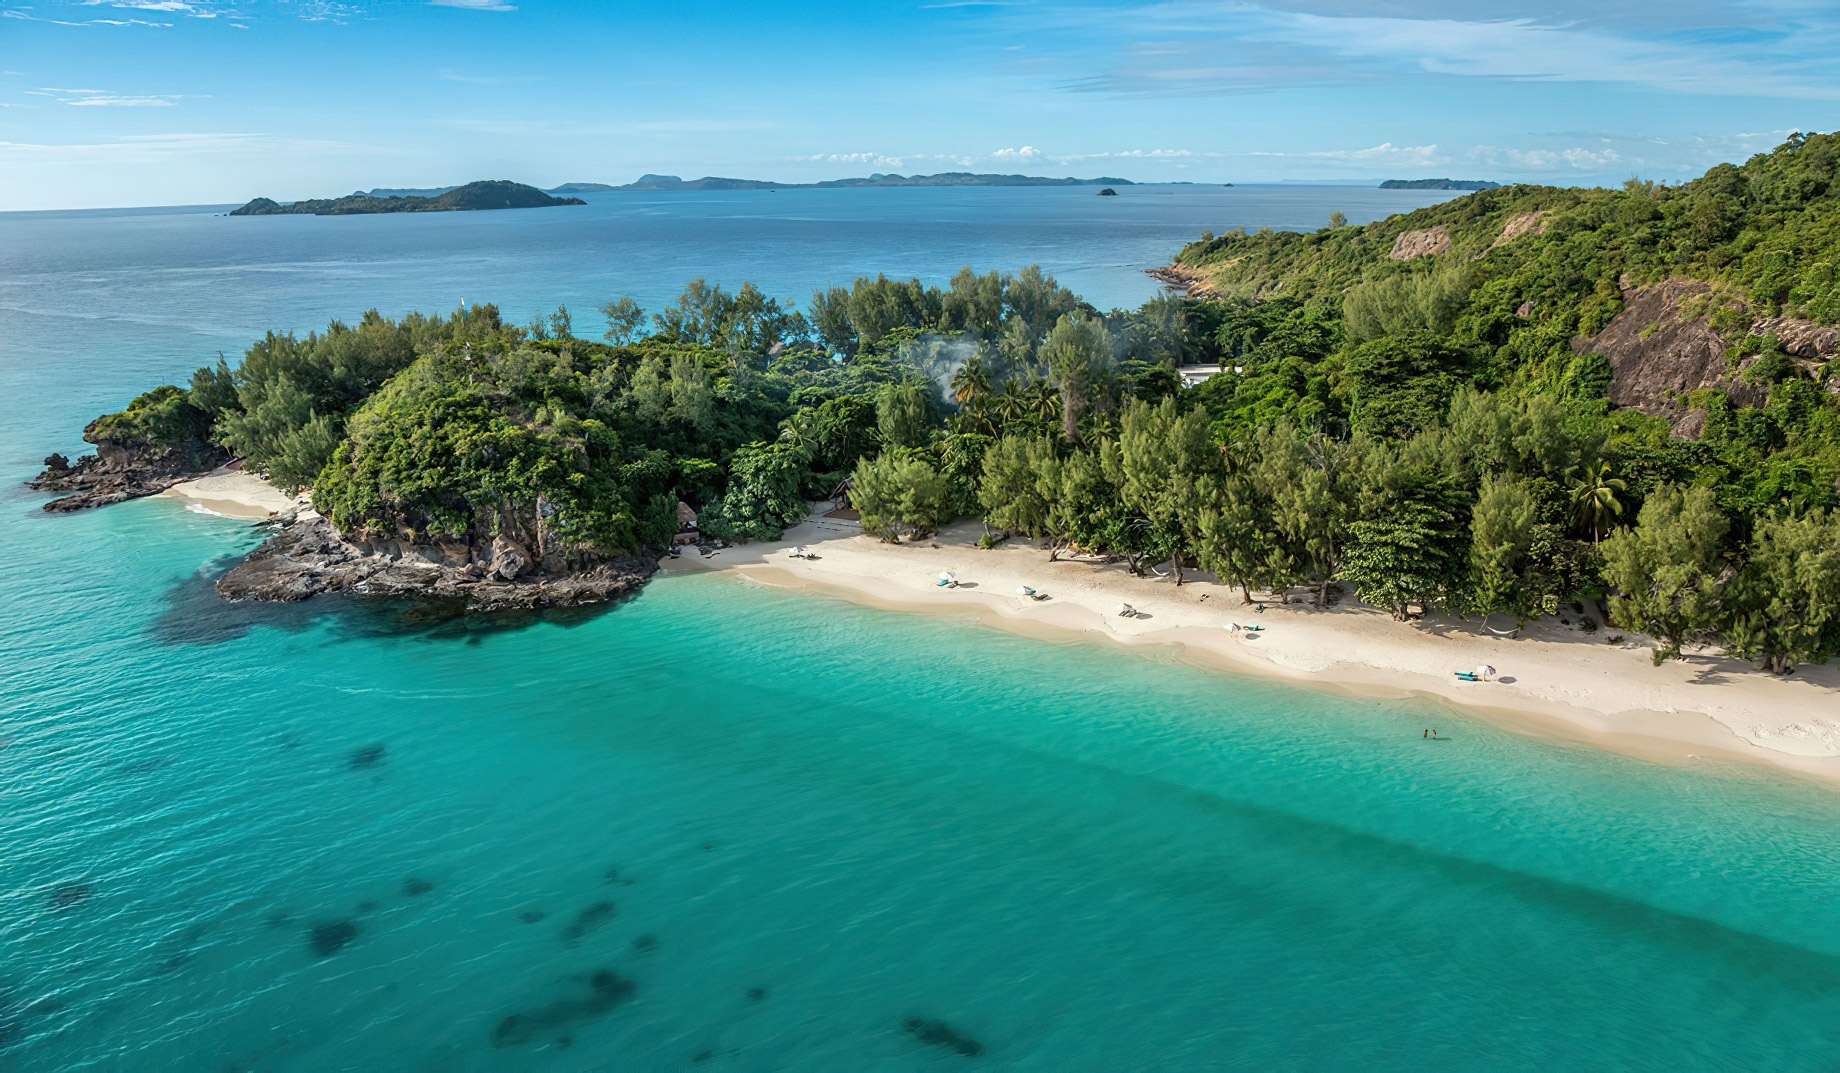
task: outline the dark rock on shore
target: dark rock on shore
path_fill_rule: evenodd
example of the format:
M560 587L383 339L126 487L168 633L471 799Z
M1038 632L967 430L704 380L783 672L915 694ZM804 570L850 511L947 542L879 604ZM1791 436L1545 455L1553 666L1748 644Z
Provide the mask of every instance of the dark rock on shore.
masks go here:
M637 591L658 567L650 557L626 557L590 564L574 570L548 568L515 541L499 536L488 550L463 542L424 545L388 540L346 540L324 518L311 513L280 518L280 530L217 581L217 591L226 598L290 602L332 592L460 600L469 612L584 605L618 599Z
M227 452L201 454L192 451L164 450L123 445L106 439L93 439L94 421L85 430L85 439L97 444L97 451L72 463L66 456L54 453L45 459L45 470L25 484L38 491L73 493L43 504L44 511L71 512L157 494L177 484L200 477L228 460Z

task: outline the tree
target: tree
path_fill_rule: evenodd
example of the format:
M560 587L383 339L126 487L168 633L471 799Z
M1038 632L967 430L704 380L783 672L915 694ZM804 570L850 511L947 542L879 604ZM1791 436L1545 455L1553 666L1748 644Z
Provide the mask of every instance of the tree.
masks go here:
M1454 572L1453 553L1448 541L1452 520L1450 512L1429 501L1413 500L1395 506L1386 516L1350 522L1348 540L1337 577L1353 582L1362 600L1389 610L1395 620L1404 621L1410 617L1410 604L1429 606L1446 598Z
M1050 374L1060 395L1063 437L1070 445L1078 440L1078 421L1090 403L1093 384L1110 364L1111 340L1102 322L1079 312L1061 316L1041 349L1047 356Z
M909 381L882 385L876 396L877 429L881 442L889 446L920 447L930 441L932 430L932 388L929 383Z
M984 455L982 477L978 486L978 499L984 511L984 521L987 526L1020 533L1039 540L1046 534L1051 494L1058 499L1058 488L1045 488L1039 478L1044 459L1052 459L1054 449L1045 440L1006 435L995 442Z
M1239 585L1244 603L1251 604L1250 581L1259 574L1261 559L1258 550L1260 542L1259 519L1251 489L1239 477L1221 476L1204 482L1201 488L1202 507L1198 517L1195 551L1200 566L1216 575L1222 582Z
M1538 607L1533 601L1539 594L1529 591L1521 572L1535 543L1538 518L1538 501L1527 481L1511 477L1485 478L1472 511L1468 557L1468 588L1466 606L1482 616L1485 626L1489 615L1499 612L1514 613L1518 628Z
M1305 433L1286 421L1262 429L1255 439L1258 457L1250 472L1255 488L1271 506L1275 539L1266 546L1265 570L1275 583L1285 584L1294 579L1316 583L1318 606L1326 606L1328 584L1339 570L1355 514L1359 453L1351 444L1319 433Z
M931 464L916 453L896 450L860 462L854 472L850 496L852 504L859 513L864 531L892 544L903 536L918 537L926 535L951 520L949 487Z
M1628 490L1623 480L1609 476L1610 469L1608 461L1600 460L1585 466L1582 473L1573 480L1570 491L1578 523L1590 526L1594 544L1599 543L1602 528L1622 515L1623 506L1619 497Z
M1681 647L1714 626L1720 586L1722 542L1729 526L1710 489L1696 486L1684 492L1670 484L1651 494L1640 510L1635 528L1621 527L1602 543L1605 579L1619 592L1611 598L1612 613L1620 624L1649 633L1660 642L1652 652L1656 665L1679 654Z
M708 430L715 417L715 398L709 382L708 370L701 359L693 353L680 353L672 356L670 372L670 416L687 424L702 433Z
M1194 553L1203 505L1201 484L1218 466L1218 451L1209 439L1206 415L1198 409L1182 415L1175 399L1166 399L1156 407L1135 399L1125 410L1119 442L1123 479L1122 495L1126 506L1144 517L1149 531L1149 547L1172 561L1177 586L1183 583L1182 559Z
M617 346L628 345L638 339L647 316L645 310L631 297L623 297L603 303L600 309L607 322L607 329L602 335L607 341Z
M809 507L798 492L806 461L800 451L790 444L757 442L738 449L731 460L728 489L718 501L705 509L698 523L711 534L728 541L778 540L785 528L803 520Z
M1787 673L1800 663L1824 663L1840 646L1840 513L1820 509L1799 517L1779 517L1759 521L1748 548L1747 561L1730 584L1727 615L1721 629L1734 654L1759 661L1767 672Z
M1329 228L1333 230L1339 230L1347 225L1347 217L1342 211L1332 211L1329 217Z

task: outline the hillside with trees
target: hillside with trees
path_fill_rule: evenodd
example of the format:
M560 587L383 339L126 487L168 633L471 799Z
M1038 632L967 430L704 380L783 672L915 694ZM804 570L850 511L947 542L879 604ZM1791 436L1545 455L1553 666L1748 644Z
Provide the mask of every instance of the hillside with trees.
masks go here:
M1134 310L1097 311L1040 271L959 273L943 288L877 276L818 291L799 309L744 285L732 291L697 280L663 310L612 299L595 330L579 332L568 309L517 327L486 305L444 316L366 317L302 338L271 333L232 367L222 362L94 427L126 429L147 445L227 450L286 487L304 487L341 532L423 543L516 537L557 567L667 542L679 498L699 509L705 531L732 541L774 538L847 477L866 531L893 540L922 536L961 516L982 517L992 541L1033 539L1051 556L1100 556L1180 583L1196 569L1253 594L1296 592L1326 606L1344 589L1404 620L1435 610L1500 630L1561 611L1655 638L1657 660L1712 642L1781 673L1840 647L1840 334L1840 224L1834 139L1814 134L1677 188L1636 182L1619 191L1505 186L1362 227L1202 237L1179 255L1197 294L1159 297ZM1183 389L1179 365L1219 364L1221 374ZM1651 390L1656 378L1679 374L1691 390Z

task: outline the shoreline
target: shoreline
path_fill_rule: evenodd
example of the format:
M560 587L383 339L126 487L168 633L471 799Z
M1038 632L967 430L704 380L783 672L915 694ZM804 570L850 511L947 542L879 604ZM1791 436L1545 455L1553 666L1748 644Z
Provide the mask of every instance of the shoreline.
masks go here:
M181 500L188 510L241 520L264 521L274 514L301 509L304 505L302 498L288 495L261 476L227 465L197 478L177 483L152 497Z
M1430 617L1414 626L1348 598L1329 610L1269 603L1263 615L1242 604L1239 592L1197 572L1178 590L1171 579L1133 578L1123 565L1064 559L1054 564L1024 540L986 551L975 546L982 527L964 521L919 544L890 545L862 535L854 523L813 516L777 541L726 548L705 559L665 560L666 572L724 572L777 588L821 591L855 603L904 613L972 615L982 624L1038 639L1062 642L1094 638L1131 646L1155 646L1191 667L1277 680L1360 699L1425 699L1506 731L1673 765L1724 761L1840 783L1840 672L1833 666L1801 667L1785 680L1706 650L1654 668L1647 645L1631 640L1618 646L1551 621L1534 622L1512 639L1477 633L1474 624ZM1499 669L1494 681L1463 684L1451 672L1486 662ZM940 588L933 582L942 569L958 574L959 588ZM1264 626L1257 636L1223 629L1227 621ZM1040 603L1015 594L1025 583L1050 594ZM1127 601L1145 616L1126 620L1113 611ZM789 557L798 544L819 557L811 560Z

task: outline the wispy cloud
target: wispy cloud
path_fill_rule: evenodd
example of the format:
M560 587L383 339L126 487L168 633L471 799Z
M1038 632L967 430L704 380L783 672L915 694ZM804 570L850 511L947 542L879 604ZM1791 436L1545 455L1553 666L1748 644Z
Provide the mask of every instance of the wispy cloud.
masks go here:
M501 12L516 11L516 6L499 0L428 0L432 5L480 11Z
M154 28L170 28L174 24L167 22L158 22L134 18L124 19L103 19L67 20L37 16L16 8L0 9L0 18L37 22L55 25L75 27L114 26L140 26Z
M104 141L80 143L43 143L0 141L0 161L7 157L65 166L113 166L169 162L177 158L243 156L267 159L279 152L326 154L357 153L399 155L396 151L374 146L326 140L298 139L258 133L173 133L169 134L125 137Z
M1688 94L1745 94L1807 99L1840 99L1840 85L1827 58L1839 43L1831 18L1804 17L1794 5L1762 0L1741 5L1681 0L1682 13L1700 18L1680 22L1671 8L1664 23L1626 18L1629 0L1608 0L1596 5L1569 0L1559 6L1581 9L1576 18L1531 11L1510 15L1494 4L1485 18L1473 16L1474 5L1435 0L1362 3L1355 0L1172 0L1129 8L1064 8L1063 28L1108 59L1103 70L1067 79L1072 87L1126 96L1248 92L1302 85L1345 85L1407 77L1508 82L1563 82L1627 85Z
M84 107L161 107L172 106L179 100L206 95L160 94L117 94L101 90L85 89L42 88L24 91L30 95L45 97L64 105Z

